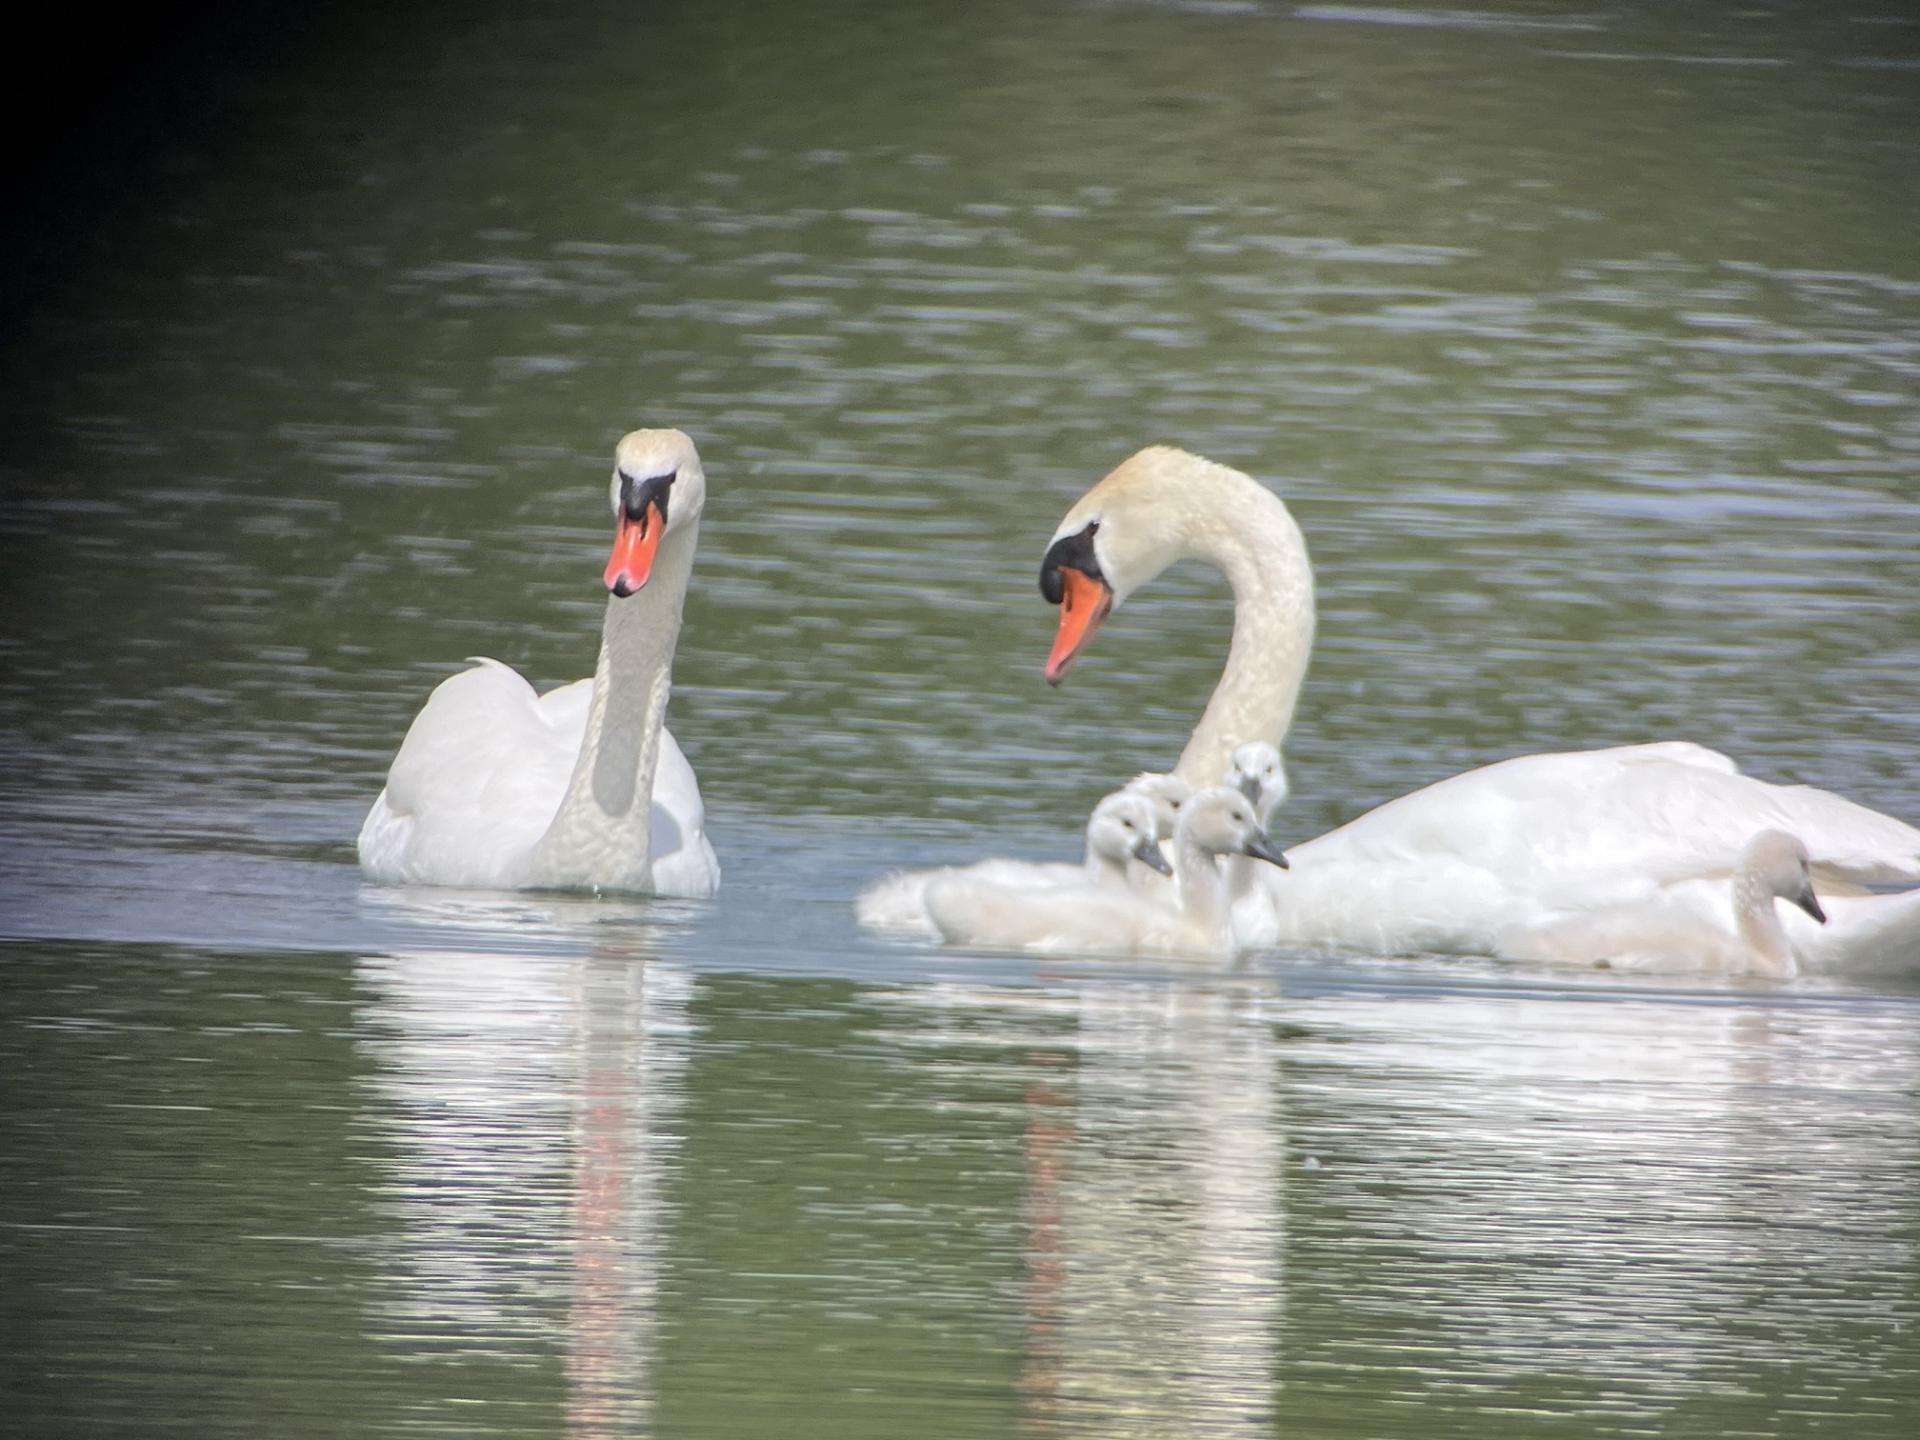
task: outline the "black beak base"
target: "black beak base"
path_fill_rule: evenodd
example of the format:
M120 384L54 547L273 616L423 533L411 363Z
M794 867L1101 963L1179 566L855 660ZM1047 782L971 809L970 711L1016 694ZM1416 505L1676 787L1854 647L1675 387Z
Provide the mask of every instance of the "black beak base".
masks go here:
M672 485L677 477L677 471L644 479L637 479L620 471L620 501L626 517L633 522L646 523L648 505L657 505L662 524L667 518Z

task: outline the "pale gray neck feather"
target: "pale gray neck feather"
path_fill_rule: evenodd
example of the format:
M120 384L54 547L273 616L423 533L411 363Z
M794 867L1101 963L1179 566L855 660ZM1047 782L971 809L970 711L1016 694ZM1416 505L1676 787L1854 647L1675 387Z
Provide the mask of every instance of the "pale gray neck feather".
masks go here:
M1176 870L1180 909L1185 918L1211 935L1221 932L1228 922L1228 915L1220 859L1189 837L1176 834Z
M678 634L697 541L697 523L663 536L648 585L633 596L608 600L585 735L563 802L532 855L530 883L569 888L649 889L651 798Z
M1125 881L1127 874L1127 861L1110 858L1096 851L1090 843L1086 851L1083 863L1089 879L1101 885Z
M1737 931L1756 958L1756 972L1776 978L1790 978L1797 973L1797 963L1776 907L1774 894L1756 875L1740 873L1734 882L1734 910Z
M1237 745L1261 739L1280 747L1288 730L1309 663L1315 627L1314 581L1304 538L1289 511L1276 496L1248 477L1230 471L1225 503L1195 512L1181 537L1184 553L1211 561L1225 574L1234 594L1235 618L1227 661L1221 677L1176 766L1175 774L1195 787L1218 784Z

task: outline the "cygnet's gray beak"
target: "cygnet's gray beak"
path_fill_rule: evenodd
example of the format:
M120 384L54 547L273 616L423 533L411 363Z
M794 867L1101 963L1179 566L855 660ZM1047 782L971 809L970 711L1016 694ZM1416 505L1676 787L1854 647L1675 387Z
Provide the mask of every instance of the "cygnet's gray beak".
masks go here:
M1142 836L1134 845L1131 852L1132 856L1164 876L1172 877L1173 871L1158 842L1152 836Z
M1243 852L1252 857L1264 860L1283 869L1289 869L1290 865L1284 853L1262 832L1256 832L1244 845Z
M1236 788L1250 803L1259 804L1264 786L1258 776L1243 773L1236 782Z
M1827 921L1827 917L1810 884L1799 895L1792 897L1795 904L1816 921L1824 925Z

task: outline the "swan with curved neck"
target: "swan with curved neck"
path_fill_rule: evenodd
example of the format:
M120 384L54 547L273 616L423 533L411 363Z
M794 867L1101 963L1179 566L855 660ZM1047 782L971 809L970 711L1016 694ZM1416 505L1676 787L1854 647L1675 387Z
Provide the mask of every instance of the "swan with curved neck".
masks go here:
M1173 772L1192 786L1213 785L1226 769L1234 747L1256 739L1282 745L1310 659L1315 626L1313 575L1303 535L1282 501L1247 475L1170 447L1155 446L1135 454L1098 483L1070 509L1050 542L1041 566L1040 590L1060 611L1059 630L1044 673L1057 686L1110 612L1171 564L1185 558L1200 558L1222 570L1233 592L1236 615L1224 671Z
M610 486L616 541L602 577L609 593L594 677L540 696L510 668L486 659L438 685L411 726L358 839L361 865L376 881L493 888L570 888L704 896L718 888L719 867L704 833L704 811L694 775L663 722L706 491L705 473L692 441L678 430L639 430L620 440Z
M1260 941L1350 947L1390 953L1439 950L1489 954L1512 929L1660 895L1706 916L1724 909L1724 882L1759 829L1785 828L1805 840L1821 892L1859 896L1865 886L1920 883L1920 830L1824 791L1751 780L1727 757L1684 741L1515 758L1455 776L1379 807L1329 834L1290 849L1293 871L1282 883L1268 871L1256 878L1272 894L1273 932ZM1196 784L1214 781L1236 747L1251 741L1282 745L1306 671L1314 631L1313 584L1306 548L1286 506L1250 476L1176 449L1158 445L1129 458L1075 503L1047 544L1039 588L1061 611L1045 677L1057 685L1110 611L1175 561L1195 556L1221 568L1233 590L1236 621L1224 671L1175 771Z
M1084 884L1020 890L962 873L939 877L928 886L925 908L946 943L1039 952L1079 952L1130 955L1227 955L1236 949L1220 859L1244 854L1284 869L1289 860L1269 842L1244 795L1216 786L1196 793L1182 808L1175 832L1175 894L1173 902Z

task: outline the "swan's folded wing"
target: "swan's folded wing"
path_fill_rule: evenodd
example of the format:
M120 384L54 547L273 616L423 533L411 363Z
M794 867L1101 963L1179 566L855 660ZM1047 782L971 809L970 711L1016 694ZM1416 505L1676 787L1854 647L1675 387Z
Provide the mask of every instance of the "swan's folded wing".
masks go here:
M1823 898L1828 922L1822 926L1789 905L1779 907L1793 948L1809 973L1855 975L1920 974L1920 889L1895 894Z
M1386 804L1295 852L1297 858L1313 853L1338 854L1352 863L1427 863L1437 858L1468 864L1540 892L1550 905L1564 889L1593 903L1629 898L1634 892L1703 877L1732 875L1742 848L1760 831L1774 827L1795 834L1807 845L1818 874L1856 884L1920 883L1920 830L1822 790L1774 785L1745 776L1723 755L1683 742L1521 757L1458 775Z
M1808 847L1817 879L1835 879L1862 885L1920 885L1920 829L1834 794L1808 786L1772 787L1783 819L1779 827L1799 837Z
M580 740L584 739L593 692L593 676L553 688L541 695L537 702L538 712L543 721L556 731L574 738L573 750L577 753Z
M1089 910L1091 905L1103 899L1088 887L1033 891L957 872L936 877L926 886L925 903L931 922L947 943L994 949L1014 949L1040 952L1125 949L1117 934L1125 922L1112 911L1102 924L1102 916Z
M1062 862L1039 862L994 857L968 865L893 872L872 883L855 898L856 921L865 928L888 933L935 937L939 934L926 909L926 890L933 881L942 877L959 876L1013 889L1030 889L1087 884L1088 876L1085 865Z
M391 767L383 798L389 835L397 825L405 829L404 843L384 847L380 878L491 886L519 882L513 872L551 821L565 788L580 737L559 735L540 715L532 688L515 671L494 662L484 662L453 675L436 687L411 725Z
M655 894L704 898L716 892L720 877L719 863L704 830L704 806L695 773L671 732L662 728L653 788L649 840L651 873Z

